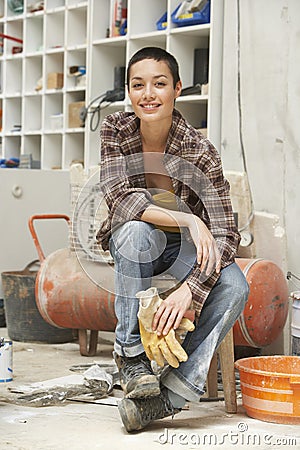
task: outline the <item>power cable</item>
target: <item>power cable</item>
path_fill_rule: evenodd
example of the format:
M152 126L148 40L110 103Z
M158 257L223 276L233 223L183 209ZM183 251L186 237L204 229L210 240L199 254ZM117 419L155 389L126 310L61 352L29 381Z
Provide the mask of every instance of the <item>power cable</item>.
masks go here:
M247 176L250 195L251 209L250 213L246 222L242 227L239 227L239 232L243 231L248 228L254 216L254 209L253 198L251 188L249 183L249 179L247 165L245 149L243 137L242 126L242 116L241 93L241 71L240 48L241 43L240 22L240 0L237 0L237 61L238 70L237 73L237 83L238 105L239 132L239 138L242 155L243 167L245 172Z
M98 128L101 118L101 111L115 102L124 100L125 96L125 88L118 88L116 89L107 91L94 98L87 106L82 108L80 112L80 118L84 124L89 113L91 114L90 125L90 129L93 133ZM92 107L98 99L100 100L96 107ZM101 107L104 102L108 102L105 106Z

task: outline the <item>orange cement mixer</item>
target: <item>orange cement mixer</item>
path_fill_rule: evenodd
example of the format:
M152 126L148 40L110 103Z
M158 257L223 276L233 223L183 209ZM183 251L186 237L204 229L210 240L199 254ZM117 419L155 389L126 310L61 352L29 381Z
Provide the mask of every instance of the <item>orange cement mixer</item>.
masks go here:
M116 319L114 309L114 267L109 264L79 259L75 252L66 248L57 250L45 258L33 225L34 220L41 219L65 219L69 225L70 221L68 216L57 214L58 215L36 215L29 218L29 226L41 263L36 280L35 295L38 308L45 321L57 327L78 329L79 333L80 354L91 356L95 354L97 346L98 331L115 331ZM260 348L268 345L275 341L280 334L286 322L288 311L288 287L283 273L279 267L273 262L261 259L251 259L237 258L236 262L244 273L249 284L250 290L249 298L243 313L234 326L234 344ZM89 345L87 331L90 330Z

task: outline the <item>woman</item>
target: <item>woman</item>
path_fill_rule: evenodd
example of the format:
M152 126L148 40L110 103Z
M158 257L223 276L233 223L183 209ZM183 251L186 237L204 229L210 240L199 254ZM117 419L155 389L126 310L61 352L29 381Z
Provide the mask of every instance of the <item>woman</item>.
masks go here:
M119 369L121 382L126 397L119 403L119 411L126 430L130 432L144 428L150 421L178 413L186 401L200 401L211 359L217 347L243 310L248 294L248 286L244 276L234 261L240 237L235 224L229 194L229 185L223 174L219 154L210 142L198 131L189 124L175 108L175 100L180 96L182 87L177 62L173 55L158 47L146 47L135 53L129 62L127 70L127 86L133 112L120 112L106 116L101 127L101 162L100 183L110 213L98 234L98 239L104 250L110 249L114 259L116 288L115 308L117 321L114 356ZM162 338L172 329L176 329L189 309L195 312L195 330L186 336L183 346L189 358L177 368L166 367L159 378L154 374L142 344L137 314L139 305L136 293L150 287L154 276L166 272L173 274L181 284L161 304L153 318L153 333Z

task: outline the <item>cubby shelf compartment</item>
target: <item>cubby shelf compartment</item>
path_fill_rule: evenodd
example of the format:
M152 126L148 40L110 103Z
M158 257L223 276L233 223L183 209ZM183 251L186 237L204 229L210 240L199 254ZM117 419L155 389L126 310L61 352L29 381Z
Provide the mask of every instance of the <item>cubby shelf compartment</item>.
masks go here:
M24 135L22 153L24 154L31 155L33 160L37 161L41 161L41 142L42 138L41 134L29 134L25 136Z
M50 132L43 135L42 144L42 152L41 156L42 164L42 169L63 169L62 162L63 134L59 133Z
M2 149L3 153L2 157L6 159L8 159L12 157L19 158L21 153L21 136L19 135L8 135L10 134L6 135L2 142Z
M42 80L43 76L43 59L42 55L38 54L32 55L27 57L24 61L24 70L25 74L24 89L24 93L27 94L40 93L39 91L44 88Z
M67 46L74 46L87 45L87 26L88 28L87 19L87 6L81 6L83 7L78 6L77 8L71 9L68 11L67 18Z
M40 52L44 49L43 40L44 16L42 15L36 16L28 17L25 22L25 30L24 47L24 51L25 55L31 54L36 52Z
M42 127L42 118L41 114L42 106L42 97L38 95L34 95L32 96L26 96L24 99L24 115L23 120L24 128L25 132L36 132L41 131Z
M171 21L171 14L179 4L179 0L127 0L127 35L109 38L111 10L111 0L44 0L44 10L31 13L27 11L31 0L24 0L24 14L15 14L9 9L6 1L0 0L0 32L23 40L23 45L8 39L3 40L3 52L0 56L0 107L2 114L0 157L8 157L31 153L34 159L41 159L41 169L61 168L67 170L73 161L83 161L86 169L99 163L100 146L99 126L105 115L117 111L132 111L127 92L124 100L110 104L102 104L101 116L94 116L94 124L99 122L96 131L91 131L91 113L87 118L83 127L69 127L69 103L82 102L87 105L98 96L114 88L114 67L127 66L130 57L143 46L159 46L173 53L178 60L183 87L193 86L194 52L196 48L208 48L209 55L208 78L208 94L181 96L176 100L176 107L197 128L207 127L208 136L218 148L220 144L220 127L222 83L222 45L224 10L224 0L211 0L211 23L179 27ZM68 75L70 66L86 66L86 76L80 80ZM52 87L47 82L49 73L63 74L62 84ZM158 29L157 22L167 11L167 27L162 30ZM14 125L21 125L21 129L15 128ZM15 53L19 49L23 52Z

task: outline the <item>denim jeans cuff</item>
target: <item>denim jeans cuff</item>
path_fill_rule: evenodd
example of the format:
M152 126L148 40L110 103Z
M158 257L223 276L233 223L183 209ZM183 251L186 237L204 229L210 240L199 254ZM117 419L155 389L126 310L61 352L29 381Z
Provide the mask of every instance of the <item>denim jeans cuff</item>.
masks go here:
M187 400L193 402L199 402L201 397L204 393L204 391L195 387L196 386L191 386L189 382L181 376L179 377L175 371L169 371L166 375L162 375L161 380L162 385L163 385L186 399Z
M144 348L142 344L140 342L136 345L127 347L123 346L122 346L116 342L114 344L114 350L118 355L128 357L134 357L139 355L143 353L144 352Z

